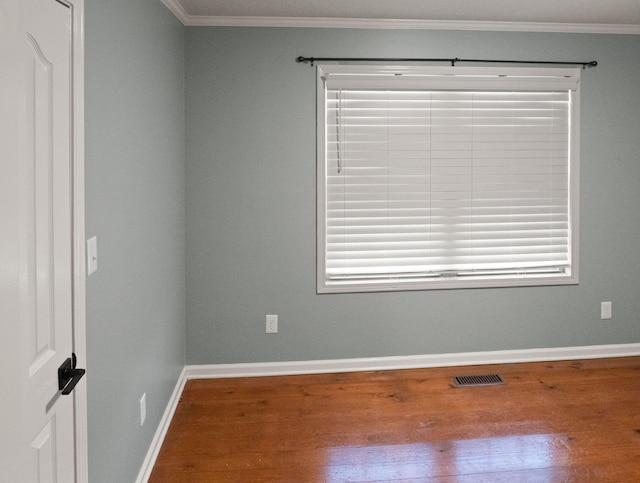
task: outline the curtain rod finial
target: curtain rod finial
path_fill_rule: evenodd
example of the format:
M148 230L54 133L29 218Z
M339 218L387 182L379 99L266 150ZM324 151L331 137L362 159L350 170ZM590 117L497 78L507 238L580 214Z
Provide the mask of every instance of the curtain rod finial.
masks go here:
M309 63L311 67L312 66L314 65L314 57L308 58L301 56L300 56L296 58L296 62L299 63Z

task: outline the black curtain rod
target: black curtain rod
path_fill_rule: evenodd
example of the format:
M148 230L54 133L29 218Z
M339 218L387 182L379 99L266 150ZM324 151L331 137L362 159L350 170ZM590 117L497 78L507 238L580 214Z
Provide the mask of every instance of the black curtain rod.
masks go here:
M547 65L580 65L584 68L589 67L594 67L598 65L598 61L584 62L569 62L547 61L532 61L510 60L494 60L447 58L331 58L309 57L300 56L296 58L296 63L307 63L313 66L315 62L330 62L334 61L351 62L450 62L453 67L458 62L473 63L491 63L514 64Z

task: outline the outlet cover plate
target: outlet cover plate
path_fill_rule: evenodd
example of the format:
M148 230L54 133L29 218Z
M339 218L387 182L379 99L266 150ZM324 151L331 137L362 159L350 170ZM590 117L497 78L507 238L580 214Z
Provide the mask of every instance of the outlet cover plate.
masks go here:
M146 417L146 393L143 393L143 394L140 400L140 426L142 427L145 421Z
M265 332L268 333L277 333L278 331L278 315L266 315L266 325Z
M604 301L606 302L601 302L601 319L611 319L612 317L612 302L608 301Z

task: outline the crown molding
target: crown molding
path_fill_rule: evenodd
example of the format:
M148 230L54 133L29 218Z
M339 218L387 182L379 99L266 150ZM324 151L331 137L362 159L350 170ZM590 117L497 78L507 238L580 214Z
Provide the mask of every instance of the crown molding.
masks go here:
M640 34L640 25L604 24L552 23L471 21L437 20L388 19L346 18L281 17L251 17L247 16L229 17L201 16L189 16L183 23L187 26L224 26L247 27L283 27L316 28L371 29L404 29L427 30L459 30L484 31L543 32L579 33L613 34Z
M291 17L218 16L199 16L189 15L180 4L178 0L161 0L185 26L261 27L318 28L371 29L413 29L436 30L457 30L531 32L589 33L600 34L621 34L640 35L640 25L626 24L599 24L565 23L468 21L442 20L384 19L360 18Z
M164 5L182 22L182 24L186 26L189 25L190 20L195 17L189 15L184 9L178 0L161 0Z

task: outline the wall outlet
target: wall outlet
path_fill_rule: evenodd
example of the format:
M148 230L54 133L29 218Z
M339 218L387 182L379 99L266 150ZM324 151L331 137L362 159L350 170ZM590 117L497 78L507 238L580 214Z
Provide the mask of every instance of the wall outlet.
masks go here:
M145 421L146 417L146 393L143 393L143 394L139 402L140 404L140 426L142 427Z
M266 325L265 332L268 333L277 333L278 331L278 315L266 315Z
M604 301L606 302L601 302L601 319L611 319L612 317L612 302L610 301Z

